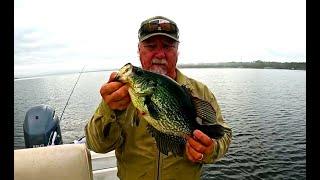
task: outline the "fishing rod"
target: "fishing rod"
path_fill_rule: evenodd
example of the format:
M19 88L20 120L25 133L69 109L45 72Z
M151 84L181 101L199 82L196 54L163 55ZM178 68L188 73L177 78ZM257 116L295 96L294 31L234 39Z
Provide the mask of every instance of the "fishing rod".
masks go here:
M85 66L86 65L84 65L78 77L76 82L73 87L71 92L65 105L61 115L60 118L60 122L62 119L62 117L67 106L71 97L78 82L82 73L83 73Z
M32 148L45 146L49 146L63 144L63 142L59 123L62 119L64 113L77 84L86 66L84 65L73 87L65 105L61 114L60 119L59 119L58 115L55 115L55 109L48 105L40 104L42 105L35 106L31 108L27 111L23 126L25 145L26 148ZM37 127L46 127L40 129Z
M82 72L80 72L75 84L74 85L71 92L65 105L60 117L60 122L62 121L62 117L67 106L71 97L78 82L80 78L82 73L83 73L85 66L86 65L84 65L81 71ZM55 140L57 136L57 134L58 134L56 130L54 131L52 131L51 135L50 133L49 141L47 145L53 145L55 144Z

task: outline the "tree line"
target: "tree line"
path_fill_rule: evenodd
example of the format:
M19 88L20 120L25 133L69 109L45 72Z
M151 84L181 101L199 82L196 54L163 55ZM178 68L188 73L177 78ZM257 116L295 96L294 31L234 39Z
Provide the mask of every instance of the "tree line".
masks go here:
M259 60L251 62L234 62L214 63L207 63L187 64L178 64L178 67L183 68L248 68L267 69L283 69L302 70L306 70L306 63L304 62L267 62Z

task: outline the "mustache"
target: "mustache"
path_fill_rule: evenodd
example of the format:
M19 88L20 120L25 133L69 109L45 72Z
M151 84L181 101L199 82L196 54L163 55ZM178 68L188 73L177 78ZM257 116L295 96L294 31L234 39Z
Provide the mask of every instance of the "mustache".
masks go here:
M154 58L156 59L152 59L152 64L158 64L167 65L168 64L166 60L167 59L158 59Z

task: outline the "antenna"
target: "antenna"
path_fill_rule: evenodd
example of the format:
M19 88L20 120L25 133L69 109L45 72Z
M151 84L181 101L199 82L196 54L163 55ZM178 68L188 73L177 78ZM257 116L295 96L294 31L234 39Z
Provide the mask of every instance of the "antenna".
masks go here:
M65 110L71 97L71 95L72 95L75 88L80 78L81 74L82 74L85 67L85 65L84 65L77 79L76 83L75 83L71 92L69 96L65 106L64 107L64 108L60 117L60 122L62 119L62 117Z

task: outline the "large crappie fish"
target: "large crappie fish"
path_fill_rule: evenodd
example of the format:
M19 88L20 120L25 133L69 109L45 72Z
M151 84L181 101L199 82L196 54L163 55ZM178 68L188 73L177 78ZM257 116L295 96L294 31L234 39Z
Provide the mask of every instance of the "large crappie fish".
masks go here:
M216 122L216 114L211 104L196 97L193 97L190 90L184 86L179 85L176 81L167 76L143 70L128 63L120 69L116 76L115 80L128 84L130 97L133 104L148 123L147 129L151 135L155 138L159 151L167 155L171 151L174 155L178 155L182 156L185 148L186 136L192 136L193 131L197 129L200 130L212 138L217 139L221 138L224 134L226 129ZM198 116L205 124L205 125L196 120Z

